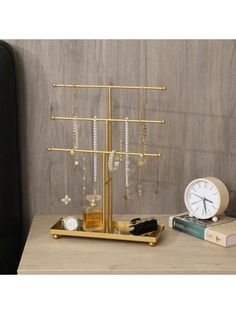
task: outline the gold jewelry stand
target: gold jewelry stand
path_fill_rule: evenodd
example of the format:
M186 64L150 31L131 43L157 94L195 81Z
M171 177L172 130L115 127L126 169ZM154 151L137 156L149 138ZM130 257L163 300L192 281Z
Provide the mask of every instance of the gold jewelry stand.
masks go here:
M129 221L113 221L112 216L112 175L108 168L108 156L112 150L112 122L125 122L127 119L118 119L112 117L112 90L115 89L150 90L156 90L165 91L167 87L126 86L100 85L89 85L67 84L53 84L53 87L72 88L103 88L107 89L108 95L108 118L96 118L96 121L101 122L105 122L105 150L74 149L62 148L48 148L48 152L67 152L72 154L77 153L91 153L102 154L102 166L103 170L102 189L103 226L103 231L99 232L80 231L70 231L62 229L61 218L50 230L50 234L52 234L55 239L60 238L60 236L70 236L90 238L95 238L117 240L127 241L144 242L148 243L151 246L155 245L160 237L161 233L164 228L164 225L159 225L158 230L147 235L143 236L134 236L129 233ZM51 120L70 120L93 121L95 118L85 117L77 117L53 116ZM165 120L148 120L128 119L128 123L155 123L164 124ZM134 156L157 157L161 157L161 153L146 153L144 154L136 152L129 152L128 155ZM126 152L118 151L117 150L116 155L126 155Z

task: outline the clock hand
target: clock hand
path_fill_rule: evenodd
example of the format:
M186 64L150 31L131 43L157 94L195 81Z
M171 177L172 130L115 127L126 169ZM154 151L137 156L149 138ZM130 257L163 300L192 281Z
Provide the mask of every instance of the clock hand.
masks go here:
M198 195L194 193L191 193L194 195L200 198L201 198L201 200L205 199L199 195Z
M203 198L203 201L205 213L206 215L207 211L205 202L205 198Z
M206 202L207 201L211 203L212 203L214 202L206 198L204 198Z
M197 203L202 201L201 200L197 200L199 201L196 201L190 204L193 205Z

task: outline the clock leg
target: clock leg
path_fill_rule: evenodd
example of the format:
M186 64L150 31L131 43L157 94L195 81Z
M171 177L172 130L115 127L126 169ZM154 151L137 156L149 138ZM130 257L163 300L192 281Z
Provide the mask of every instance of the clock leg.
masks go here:
M216 216L212 217L212 221L215 222L219 221L218 220L218 218L219 217Z
M195 217L192 215L194 214L188 213L189 217L192 217L190 218Z

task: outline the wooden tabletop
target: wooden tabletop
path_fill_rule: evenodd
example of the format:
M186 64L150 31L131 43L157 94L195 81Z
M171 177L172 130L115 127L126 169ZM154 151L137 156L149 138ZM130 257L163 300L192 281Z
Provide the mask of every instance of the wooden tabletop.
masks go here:
M41 215L34 218L21 260L18 270L18 274L236 274L236 247L224 248L193 237L171 229L168 226L168 216L157 216L158 220L166 226L160 240L156 246L151 247L144 243L138 243L93 239L88 239L65 237L55 240L49 233L50 228L61 216L53 215L55 216ZM128 220L130 216L117 216L118 219Z

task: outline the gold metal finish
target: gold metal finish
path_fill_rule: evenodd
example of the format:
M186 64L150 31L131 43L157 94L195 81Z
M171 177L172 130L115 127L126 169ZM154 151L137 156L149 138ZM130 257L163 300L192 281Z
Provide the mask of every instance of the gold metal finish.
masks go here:
M152 90L163 90L163 91L167 90L167 87L165 86L153 87L154 86L149 87L145 86L125 86L107 85L94 85L68 84L53 84L53 87L57 87L72 88L100 88L117 89L135 89Z
M93 151L95 150L77 149L73 149L74 152L87 153L91 153L106 154L106 155L111 153L111 151L103 150L99 150ZM134 156L155 157L160 157L163 155L160 153L148 153L144 154L135 152L129 152L128 155ZM51 152L70 152L71 154L72 149L62 148L48 148L48 151ZM117 151L116 150L116 154L119 155L126 155L126 153L125 152Z
M105 189L106 177L106 154L103 154L102 159L102 170L103 174L102 179L102 199L103 215L103 232L107 232L107 225L106 223L107 219L106 215L106 211L104 210L106 205L106 193Z
M107 169L107 179L106 183L108 187L107 202L107 206L108 206L107 210L108 214L107 213L108 219L108 232L111 233L112 229L112 198L113 200L112 193L112 176L111 172ZM106 146L108 151L112 151L112 122L108 120L106 126L106 142ZM110 86L108 89L108 118L112 120L112 89ZM106 153L106 165L108 165L108 159L109 157Z
M129 235L129 221L112 221L112 228L111 233L98 232L94 231L90 232L91 231L84 231L80 230L72 231L62 229L61 219L50 229L50 233L56 239L61 236L67 236L87 238L95 238L126 241L138 242L142 242L146 243L151 246L156 245L160 237L162 232L164 229L164 225L160 224L158 227L158 230L148 235L142 236Z
M96 121L100 121L105 122L105 150L98 150L67 148L48 148L48 152L68 152L73 156L77 153L91 153L102 154L102 165L103 169L102 186L103 224L102 232L92 231L69 231L61 228L61 220L51 228L50 233L56 238L60 237L61 235L91 238L97 238L141 242L145 242L152 246L156 244L164 227L163 225L159 225L157 232L152 233L151 235L141 236L134 236L129 234L128 230L129 222L113 222L112 217L112 175L108 168L108 157L112 150L112 122L124 122L127 120L125 119L112 118L112 90L115 89L142 90L157 90L164 91L168 88L164 86L155 87L139 86L93 85L64 84L53 84L53 87L74 88L105 88L108 92L107 96L108 100L108 118L96 118ZM51 116L52 120L66 120L93 121L95 118L87 117L81 117L75 116L71 117L61 116ZM128 155L142 157L161 157L161 153L128 152ZM127 119L129 123L156 123L163 124L167 122L163 120ZM126 153L122 151L116 151L116 155L126 155Z
M51 119L54 120L71 120L88 121L93 121L94 119L95 118L87 117L75 117L57 116L52 116ZM164 120L154 120L132 119L128 119L128 122L131 123L151 123L164 124L167 122ZM125 122L126 120L127 119L113 118L96 118L96 121L107 122L105 121L114 122Z
M105 155L105 168L103 169L103 173L104 179L105 177L103 189L105 197L104 201L104 205L103 209L105 213L104 212L105 218L105 232L108 233L108 218L109 220L108 213L108 199L109 195L108 184L108 175L109 171L107 166L108 160L108 155L106 154L102 154ZM106 121L105 128L105 149L108 149L108 121Z

